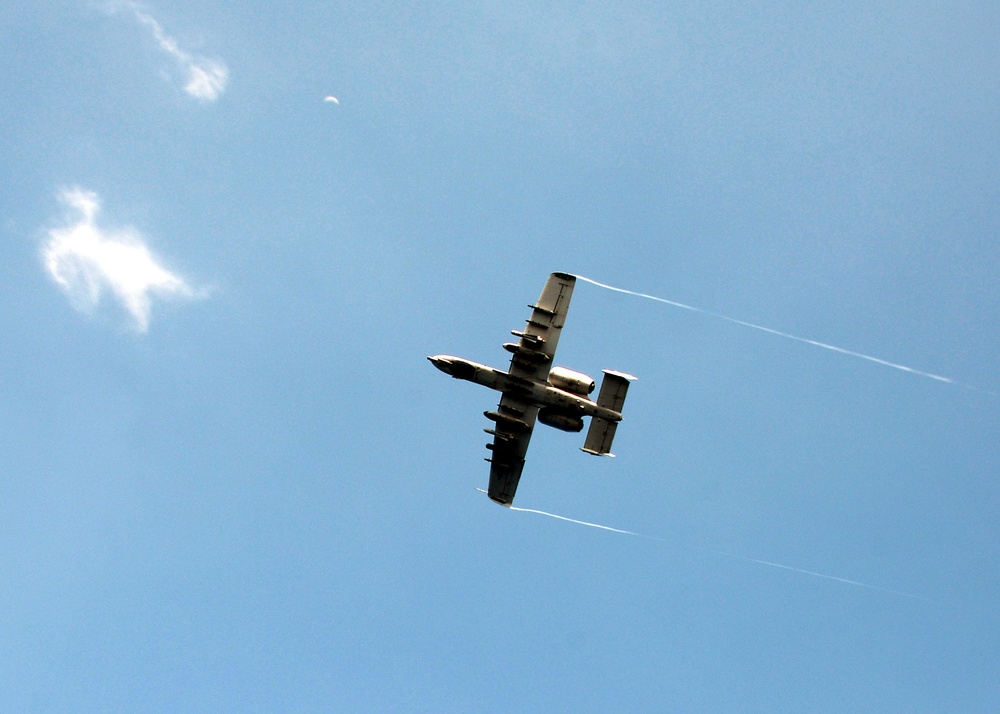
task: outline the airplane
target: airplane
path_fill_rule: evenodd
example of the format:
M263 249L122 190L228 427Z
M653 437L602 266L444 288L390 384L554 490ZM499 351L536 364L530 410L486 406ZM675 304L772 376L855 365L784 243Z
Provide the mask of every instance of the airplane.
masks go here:
M520 339L516 342L503 343L503 347L513 355L507 372L462 358L444 354L427 357L435 367L455 378L470 381L502 392L497 409L483 413L495 426L484 430L494 438L486 447L492 452L488 495L495 503L511 507L523 469L525 456L535 422L569 432L583 431L583 416L592 417L582 451L596 456L614 456L610 451L630 382L637 378L621 372L606 369L596 403L588 397L595 390L595 381L585 374L552 364L560 334L565 322L576 279L573 275L557 272L550 275L537 302L529 306L532 310L524 331L513 330L511 334Z

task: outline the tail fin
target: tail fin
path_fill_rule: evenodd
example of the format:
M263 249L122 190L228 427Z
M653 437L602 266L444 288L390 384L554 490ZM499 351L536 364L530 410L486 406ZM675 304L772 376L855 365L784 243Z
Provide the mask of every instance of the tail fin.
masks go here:
M604 376L597 401L598 405L612 410L621 413L628 389L629 383L637 378L630 375L609 370L604 370ZM582 451L587 453L600 456L614 456L610 451L618 423L593 416Z

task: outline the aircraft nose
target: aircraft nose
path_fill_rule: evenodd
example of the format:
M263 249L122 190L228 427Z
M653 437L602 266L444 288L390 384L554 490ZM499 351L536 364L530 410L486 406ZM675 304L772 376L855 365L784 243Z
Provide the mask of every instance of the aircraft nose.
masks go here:
M436 368L448 374L452 374L452 362L451 358L445 355L435 355L427 358Z

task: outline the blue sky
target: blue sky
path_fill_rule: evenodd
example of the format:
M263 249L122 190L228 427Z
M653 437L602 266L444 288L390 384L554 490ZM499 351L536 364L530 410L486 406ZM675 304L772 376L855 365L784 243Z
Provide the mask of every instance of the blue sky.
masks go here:
M6 2L0 13L0 227L3 239L0 376L0 699L10 711L992 711L1000 694L999 391L1000 245L1000 11L995 4L843 3L808 8L796 3L334 3L96 2ZM498 507L473 489L487 485L485 418L497 396L436 372L424 356L445 352L504 367L507 331L519 328L550 271L565 271L953 379L952 385L584 282L577 287L556 362L594 375L608 367L636 374L611 461L581 454L582 435L536 429L515 505L650 536L645 539Z

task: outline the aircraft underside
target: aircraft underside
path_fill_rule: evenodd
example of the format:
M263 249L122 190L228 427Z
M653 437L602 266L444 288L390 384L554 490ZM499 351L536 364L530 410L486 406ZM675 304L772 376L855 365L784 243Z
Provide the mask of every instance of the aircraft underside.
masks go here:
M548 280L523 331L512 331L519 341L502 345L512 356L508 372L450 355L436 355L427 358L439 369L455 378L473 382L501 392L501 398L496 410L488 410L483 414L495 424L485 430L494 440L487 445L491 467L488 495L498 504L511 506L523 468L525 456L535 422L569 432L583 431L585 416L592 419L582 450L592 455L613 456L610 451L629 383L636 378L620 372L605 370L597 401L588 398L596 386L593 379L582 373L552 365L558 338L565 321L576 277L563 273L553 273Z

